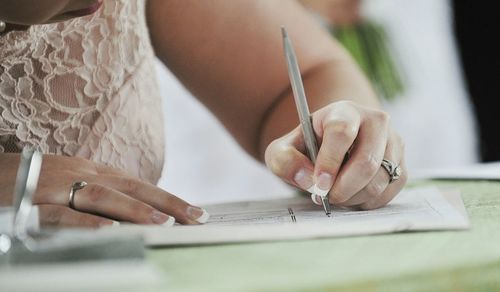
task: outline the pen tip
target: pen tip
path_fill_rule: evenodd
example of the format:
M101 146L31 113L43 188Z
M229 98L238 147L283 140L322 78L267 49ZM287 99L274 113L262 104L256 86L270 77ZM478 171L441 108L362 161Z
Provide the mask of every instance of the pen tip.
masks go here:
M284 26L281 26L281 28L282 36L286 38L287 36L288 38L288 36L287 32Z

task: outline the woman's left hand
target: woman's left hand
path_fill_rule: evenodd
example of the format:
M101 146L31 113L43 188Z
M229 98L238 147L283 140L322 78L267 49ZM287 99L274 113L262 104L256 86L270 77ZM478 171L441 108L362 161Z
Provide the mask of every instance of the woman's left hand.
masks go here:
M389 117L385 112L364 107L349 101L339 101L331 104L319 110L313 114L313 127L320 147L315 165L310 160L307 156L301 127L299 126L286 135L272 142L266 149L265 160L268 167L286 182L314 194L328 195L330 203L339 206L350 207L358 209L374 209L384 206L394 198L404 186L407 180L407 173L404 157L404 145L401 138L390 128ZM398 166L401 173L400 177L395 179L391 183L391 175L382 165L383 159L388 160ZM320 205L321 201L319 197L312 195L313 202Z

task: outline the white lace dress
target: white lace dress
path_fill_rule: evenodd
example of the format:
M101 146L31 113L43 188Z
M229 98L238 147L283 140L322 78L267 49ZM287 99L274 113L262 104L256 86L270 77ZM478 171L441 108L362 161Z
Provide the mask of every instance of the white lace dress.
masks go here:
M0 152L19 152L23 146L30 145L45 153L81 157L125 170L131 174L155 183L160 176L163 163L164 145L161 102L155 78L154 57L146 25L144 0L109 0L94 15L56 24L32 26L28 31L14 31L0 36Z

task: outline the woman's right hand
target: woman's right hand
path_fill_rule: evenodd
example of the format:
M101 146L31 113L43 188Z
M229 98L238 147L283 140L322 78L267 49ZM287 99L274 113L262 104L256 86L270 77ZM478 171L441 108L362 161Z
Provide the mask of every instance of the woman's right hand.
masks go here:
M209 216L205 210L191 205L175 196L151 184L130 176L121 170L98 164L82 158L51 155L43 155L42 167L37 189L33 199L33 204L38 206L40 223L43 226L78 227L90 227L95 228L121 221L142 224L172 225L176 221L182 224L194 224L205 223ZM0 206L11 205L17 171L20 159L20 154L0 154ZM69 207L69 195L73 182L84 181L89 184L76 192L74 198L74 209Z

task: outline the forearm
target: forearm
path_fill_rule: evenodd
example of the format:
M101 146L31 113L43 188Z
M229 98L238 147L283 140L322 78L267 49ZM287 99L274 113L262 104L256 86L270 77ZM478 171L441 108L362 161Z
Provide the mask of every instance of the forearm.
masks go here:
M339 44L334 41L329 33L321 29L315 19L296 2L287 0L279 1L254 0L248 1L194 1L180 0L174 1L148 0L147 18L153 45L158 56L190 91L215 114L242 147L252 156L261 159L267 144L297 125L297 114L291 93L282 46L280 26L286 27L294 45L304 79L307 94L313 110L336 100L350 99L369 105L377 105L373 92L353 61Z
M380 104L371 86L368 81L350 57L346 56L323 64L316 67L303 74L303 81L311 113L320 108L335 101L345 100L349 100L368 107L379 108ZM259 159L263 161L266 147L275 139L283 135L299 125L298 116L291 88L285 91L269 109L261 124L260 133L258 144L259 152Z

